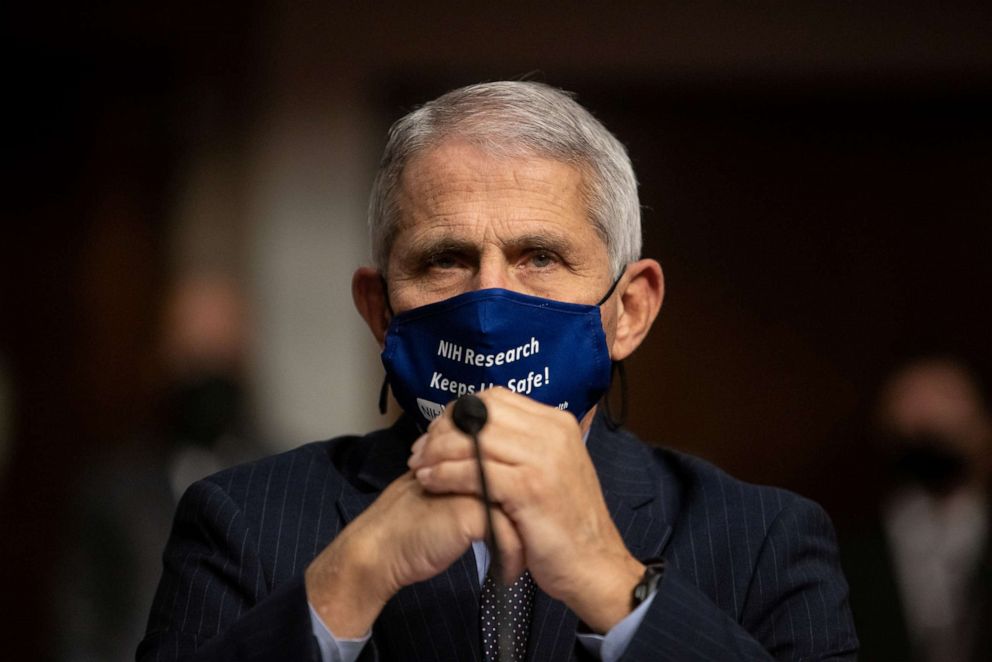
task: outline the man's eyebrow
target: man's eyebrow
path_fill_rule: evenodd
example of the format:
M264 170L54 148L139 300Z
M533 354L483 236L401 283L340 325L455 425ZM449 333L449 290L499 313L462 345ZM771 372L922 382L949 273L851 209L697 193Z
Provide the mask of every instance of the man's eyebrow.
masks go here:
M514 237L505 244L509 247L517 250L526 249L532 249L545 250L562 255L566 255L572 253L574 249L573 244L564 236L554 233L533 233Z
M417 259L445 253L470 254L478 252L478 248L474 242L450 237L439 237L435 238L427 238L420 240L413 240L407 252L411 258Z
M407 253L412 256L428 256L443 253L472 254L479 252L477 241L446 236L433 238L429 237L412 241ZM557 233L531 233L523 235L515 236L504 242L502 246L517 250L526 249L541 249L564 254L572 252L574 248L567 238Z

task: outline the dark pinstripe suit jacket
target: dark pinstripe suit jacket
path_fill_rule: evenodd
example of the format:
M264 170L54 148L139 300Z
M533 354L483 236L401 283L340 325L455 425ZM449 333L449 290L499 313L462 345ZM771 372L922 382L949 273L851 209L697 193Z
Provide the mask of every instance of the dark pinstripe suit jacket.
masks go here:
M810 501L781 490L742 483L699 459L646 446L628 433L610 431L599 418L587 441L611 514L630 551L637 557L665 556L669 564L653 604L624 655L623 660L854 659L857 643L847 603L847 586L839 567L833 529L825 513ZM313 557L403 471L415 430L404 422L364 437L340 437L225 471L192 485L180 504L165 555L165 566L145 637L138 651L138 660L317 660L301 573ZM480 660L478 613L479 587L472 549L438 577L400 590L380 615L361 660ZM535 662L584 659L576 641L577 617L562 604L539 592L535 603L528 657Z

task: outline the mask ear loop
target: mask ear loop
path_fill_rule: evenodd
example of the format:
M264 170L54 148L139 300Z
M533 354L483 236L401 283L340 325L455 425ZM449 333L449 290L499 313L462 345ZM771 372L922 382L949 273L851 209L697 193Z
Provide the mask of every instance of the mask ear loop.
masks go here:
M612 363L610 387L604 395L602 401L606 425L610 430L614 431L622 427L626 423L628 412L627 384L625 367L623 361L614 361ZM616 375L619 375L620 391L620 413L619 417L614 417L610 403L610 396Z
M388 396L389 390L389 382L388 375L385 375L383 381L380 391L378 403L379 411L381 415L385 415L387 411Z
M384 377L379 396L378 404L378 408L381 415L385 415L387 410L389 387L389 377L387 373ZM380 273L380 278L383 291L384 300L387 308L391 316L394 315L389 297L388 286L387 282L384 276Z
M616 289L625 272L626 266L615 279L606 293L599 301L595 306L602 306L612 295Z
M613 361L611 367L611 373L610 386L602 398L602 403L607 427L614 432L626 423L628 412L627 385L625 367L622 361ZM610 403L610 397L615 376L619 374L621 406L619 418L614 417ZM600 306L612 296L626 270L626 265L613 282L610 288L597 305Z

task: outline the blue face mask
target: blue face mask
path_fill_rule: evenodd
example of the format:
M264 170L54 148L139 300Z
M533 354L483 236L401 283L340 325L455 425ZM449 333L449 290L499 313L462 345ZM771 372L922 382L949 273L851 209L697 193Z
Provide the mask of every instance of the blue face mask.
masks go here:
M615 284L597 306L560 302L501 289L476 290L394 315L389 325L381 358L396 401L423 426L442 412L446 404L464 394L500 386L571 413L580 421L610 387L611 365L599 307L612 294Z

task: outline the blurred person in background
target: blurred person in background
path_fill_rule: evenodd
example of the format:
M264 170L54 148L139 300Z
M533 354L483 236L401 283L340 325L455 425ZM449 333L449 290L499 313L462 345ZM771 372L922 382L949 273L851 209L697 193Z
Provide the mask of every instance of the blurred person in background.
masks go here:
M992 516L992 418L975 374L963 363L953 358L927 357L911 361L890 375L880 392L875 413L874 449L887 473L877 478L887 482L874 520L840 543L843 562L851 587L851 602L861 642L863 659L923 662L974 662L992 660L992 548L989 535Z
M248 334L245 304L239 288L230 277L216 273L195 273L178 278L164 302L159 338L153 361L159 401L156 419L123 446L94 464L91 470L81 472L73 522L75 530L61 575L61 593L58 602L61 659L74 661L97 660L108 662L131 660L146 625L147 614L161 570L161 554L179 497L194 480L260 454L247 431L244 378Z

